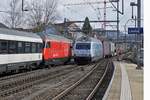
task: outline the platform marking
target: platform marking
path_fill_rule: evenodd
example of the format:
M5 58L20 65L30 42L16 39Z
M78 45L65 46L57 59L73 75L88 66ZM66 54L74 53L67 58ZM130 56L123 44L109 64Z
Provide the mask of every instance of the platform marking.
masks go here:
M130 85L127 72L126 71L125 66L124 65L120 63L121 70L122 74L121 89L121 93L120 100L132 100L131 91Z

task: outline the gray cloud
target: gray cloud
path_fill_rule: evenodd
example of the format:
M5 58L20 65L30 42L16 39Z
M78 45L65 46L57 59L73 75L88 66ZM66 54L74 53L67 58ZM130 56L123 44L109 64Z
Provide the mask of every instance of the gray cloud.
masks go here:
M73 6L68 7L64 7L63 4L72 3L77 3L87 1L91 2L100 1L104 1L102 0L59 0L58 3L59 1L58 8L58 12L60 13L59 15L61 16L61 20L59 21L64 21L62 20L66 17L70 19L71 20L84 20L85 17L88 16L90 20L97 20L97 16L98 12L94 11L90 5ZM121 23L120 21L121 30L123 30L123 27L122 27L127 20L131 18L131 10L130 3L131 1L135 1L135 2L138 0L125 0L125 13L122 17L122 15L120 15ZM116 13L111 9L107 9L107 19L115 20L116 16ZM0 3L0 10L8 10L8 8L9 2L12 0L2 0L4 1ZM97 9L98 7L101 8L103 7L103 4L98 4L93 6L95 7L93 8ZM3 16L7 15L3 13L0 13L0 21L3 22ZM103 10L100 10L101 14L101 21L103 18ZM95 25L91 24L96 27L100 27L100 26L99 22L98 24L93 24ZM25 0L26 2L30 2L32 0ZM108 6L111 6L109 3ZM136 10L135 8L135 12L136 14ZM128 23L131 24L133 23ZM143 17L143 14L142 15Z

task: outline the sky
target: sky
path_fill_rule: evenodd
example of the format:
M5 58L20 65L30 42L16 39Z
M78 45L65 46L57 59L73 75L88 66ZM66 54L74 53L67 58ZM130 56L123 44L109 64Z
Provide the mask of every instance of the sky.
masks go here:
M63 6L66 4L73 4L85 2L91 2L104 1L102 0L58 0L58 8L57 8L60 18L57 22L63 22L63 19L66 18L70 20L84 20L86 16L89 17L90 20L98 20L98 18L99 16L100 20L103 20L103 9L98 10L98 8L103 8L104 6L104 4L103 3L99 4L93 4L92 6L87 4L87 5L70 6ZM125 5L124 9L125 9L124 15L120 15L120 27L121 31L124 31L124 26L128 19L131 19L131 11L130 2L135 2L138 0L124 0L125 1ZM116 13L117 12L113 11L113 8L107 8L107 14L106 12L107 18L105 19L110 20L116 20ZM0 3L0 10L8 10L9 2L12 0L2 0L4 1ZM93 28L100 28L102 27L101 23L93 23L91 24ZM5 15L4 13L0 13L0 22L3 22ZM132 26L134 25L133 22L130 22L126 25L128 26ZM112 27L108 26L107 29L116 29L116 27ZM108 7L112 7L113 6L109 3L107 3L107 5ZM136 15L136 6L134 9L134 15ZM23 0L26 2L30 3L31 0ZM120 0L120 11L121 9L121 2L122 0ZM112 23L108 23L108 25L115 25ZM77 24L81 27L82 27L82 24ZM142 18L143 16L143 11L142 12ZM143 3L142 3L142 7L143 7ZM143 2L143 0L141 0L142 2ZM141 9L143 10L143 8Z

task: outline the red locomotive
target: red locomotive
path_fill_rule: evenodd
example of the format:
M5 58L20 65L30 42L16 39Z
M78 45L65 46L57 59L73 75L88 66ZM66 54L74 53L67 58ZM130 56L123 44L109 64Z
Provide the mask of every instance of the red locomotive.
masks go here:
M51 64L49 65L61 64L65 63L69 61L72 55L71 54L71 41L68 39L61 36L51 34L49 35L44 39L44 43L45 45L43 49L43 59L45 64L47 65Z

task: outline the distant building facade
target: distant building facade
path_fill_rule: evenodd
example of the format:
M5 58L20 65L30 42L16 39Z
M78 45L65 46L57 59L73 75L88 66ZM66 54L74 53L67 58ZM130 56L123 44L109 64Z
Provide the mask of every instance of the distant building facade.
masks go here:
M64 23L66 24L62 23L58 23L56 24L55 25L56 29L63 34L68 37L75 40L80 37L84 35L83 33L78 31L78 30L82 30L78 27L80 26L78 26L74 23Z

